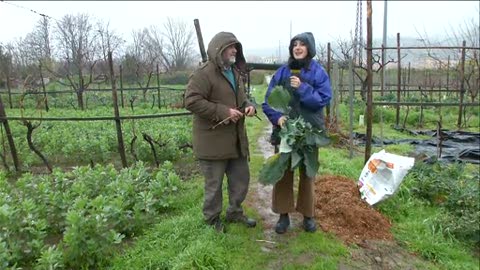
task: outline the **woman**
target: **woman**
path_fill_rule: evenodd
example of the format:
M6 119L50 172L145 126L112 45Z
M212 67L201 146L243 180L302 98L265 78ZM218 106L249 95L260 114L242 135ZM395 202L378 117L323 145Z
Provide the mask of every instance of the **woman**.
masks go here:
M273 125L274 135L283 127L288 118L294 118L300 115L315 128L325 130L323 107L329 104L331 97L330 81L323 67L312 59L316 54L314 37L312 33L306 32L297 35L290 40L289 51L290 56L287 64L281 66L275 73L270 82L262 107L263 111ZM274 230L280 234L285 233L290 225L289 213L296 210L304 216L303 225L306 232L316 232L316 224L314 218L314 204L315 200L314 179L307 177L305 167L300 165L300 179L296 207L294 206L293 177L293 171L287 170L280 181L274 185L272 197L272 211L281 215ZM267 101L272 90L277 84L287 88L293 94L290 103L291 111L288 115L284 115L270 107ZM277 138L271 142L277 147L280 142ZM318 147L315 151L318 159Z

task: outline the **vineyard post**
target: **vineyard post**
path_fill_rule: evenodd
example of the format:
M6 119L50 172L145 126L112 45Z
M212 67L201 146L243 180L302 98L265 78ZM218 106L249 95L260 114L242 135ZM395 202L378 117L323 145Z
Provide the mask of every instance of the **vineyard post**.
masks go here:
M117 94L115 79L113 67L112 53L110 50L108 53L108 58L110 69L110 73L112 80L112 94L114 110L115 117L115 121L117 133L118 147L122 162L122 166L125 168L127 167L127 163L124 144L121 126L121 122L120 118L118 105Z
M408 89L408 90L412 89L410 88L410 84L411 68L411 62L409 62L408 65L407 81ZM407 92L407 97L410 97L410 91Z
M349 62L349 75L350 73L349 82L349 134L350 132L349 141L349 158L352 159L353 157L353 111L354 103L353 105L354 93L354 86L355 88L354 81L354 65L353 60L352 58Z
M446 87L446 92L448 97L450 97L451 96L449 92L449 86L450 80L449 76L450 68L449 70L450 64L450 55L448 55L447 64L447 70Z
M461 58L460 69L460 93L459 112L457 124L457 128L460 129L461 127L462 122L463 102L465 89L464 85L465 77L465 72L464 74L465 68L465 52L466 42L464 39L462 46Z
M398 129L399 125L399 121L401 92L401 64L400 45L400 33L397 33L397 57L398 61L397 68L397 96L396 115L396 126Z
M160 85L159 70L159 66L157 62L156 67L156 71L157 87L158 103L158 107L160 110L161 106L161 102L160 87Z
M331 65L330 56L331 50L330 52L331 47L330 46L330 42L328 42L327 45L327 73L330 79L331 73ZM326 106L326 115L327 119L331 119L330 116L330 104ZM330 124L332 123L330 120Z
M123 86L123 70L122 65L120 65L119 69L120 87L121 103L122 108L124 108L124 103Z
M12 99L11 89L10 82L10 73L9 71L10 67L8 63L7 66L6 79L6 83L8 94L10 110L11 109L13 108Z
M200 26L199 21L198 19L194 19L194 23L196 31L200 51L203 63L207 62L207 55L206 53L204 44L201 30Z
M382 66L380 80L381 85L380 87L381 89L380 94L383 98L384 95L385 81L385 46L382 42L381 50L382 56Z
M367 61L367 86L368 84L367 91L367 114L366 137L365 154L364 159L364 163L366 163L370 157L371 153L372 133L372 119L373 115L372 92L372 81L373 83L372 76L372 4L371 0L367 0Z
M19 172L20 169L19 164L17 153L13 138L8 122L6 115L6 114L2 100L0 94L0 116L4 119L0 121L2 121L5 129L5 131L9 145L13 161L16 172Z
M43 91L44 99L44 103L46 112L50 111L49 110L48 101L46 91L45 85L42 72L42 66L41 61L39 65L39 70L41 82Z

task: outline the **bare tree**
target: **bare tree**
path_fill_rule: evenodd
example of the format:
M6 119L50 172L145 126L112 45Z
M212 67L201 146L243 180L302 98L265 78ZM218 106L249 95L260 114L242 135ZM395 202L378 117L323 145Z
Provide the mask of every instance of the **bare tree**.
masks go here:
M71 15L65 15L61 20L57 22L56 29L56 38L59 57L62 63L60 70L64 74L68 81L68 85L72 87L76 93L78 105L80 109L84 110L83 93L89 86L93 79L93 70L99 58L96 40L98 36L93 27L89 16L85 14L79 14L75 16Z
M349 61L351 61L353 57L354 46L352 41L348 41L344 39L340 38L337 41L338 48L332 50L334 59L339 65L340 69L348 69L349 65ZM353 71L355 75L361 83L361 96L363 101L367 100L366 99L366 92L368 84L367 68L366 59L361 59L359 62L355 63ZM377 53L372 53L372 71L376 73L380 72L380 71L390 63L397 63L394 59L391 58L382 65L381 60L381 55ZM403 55L402 59L407 56Z
M143 93L144 100L146 100L146 88L148 88L152 80L153 73L155 69L155 65L160 59L157 46L156 48L152 42L150 31L147 27L132 33L133 39L133 44L128 49L125 59L130 61L128 66L125 66L124 71L128 74L134 74L135 81L140 88L144 88Z
M106 82L110 82L109 78L108 53L110 51L115 52L119 54L118 49L119 51L125 42L125 41L122 37L113 30L111 30L109 22L97 21L97 31L99 35L98 46L101 52L102 61L96 64L103 78L104 77Z
M450 30L446 30L446 39L442 43L447 46L455 47L462 46L463 41L465 41L467 47L480 47L480 30L478 18L472 18L457 26L450 26ZM464 77L465 89L470 95L471 101L474 102L479 93L480 79L480 54L478 49L465 49L465 62ZM441 50L437 49L427 49L428 56L436 62L439 67L446 67L448 63L448 56L452 56L453 62L456 63L453 68L458 72L460 72L461 56L461 49L445 49ZM417 34L419 35L419 39L423 42L424 46L428 47L437 45L441 42L436 41L429 37L425 30L422 34L417 29Z
M328 61L328 60L327 44L318 43L316 47L316 60L320 62L323 66L326 66Z
M52 49L50 39L51 41L50 28L50 23L48 17L42 17L37 23L34 29L30 34L30 40L32 48L37 53L37 57L39 60L43 60L47 62L51 61L52 53Z
M194 42L193 29L188 27L186 21L176 20L167 17L167 21L164 25L165 31L164 35L166 39L165 46L165 58L166 62L170 64L169 70L185 70L193 61L194 46Z
M0 82L4 80L5 80L2 86L3 87L8 85L9 84L10 76L10 72L12 61L12 57L4 47L1 43L0 45Z

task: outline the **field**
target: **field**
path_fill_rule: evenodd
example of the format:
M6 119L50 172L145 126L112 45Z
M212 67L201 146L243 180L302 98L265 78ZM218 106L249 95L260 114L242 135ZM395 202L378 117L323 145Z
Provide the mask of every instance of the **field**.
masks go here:
M126 148L128 168L121 167L114 121L32 121L37 127L31 135L31 141L54 169L50 174L41 158L29 149L26 126L20 121L9 121L21 162L22 173L15 173L4 135L2 139L4 167L0 176L0 223L0 262L3 269L294 269L478 269L479 232L478 165L465 163L424 163L419 159L395 195L375 208L362 206L366 213L375 213L389 222L390 227L381 238L360 234L357 241L327 227L327 218L339 218L328 213L316 222L322 229L314 234L303 233L297 216L290 232L281 236L272 232L277 217L270 212L270 187L258 183L258 171L272 150L268 142L269 124L260 111L261 121L255 118L247 119L251 153L250 167L252 179L245 210L260 222L254 230L230 223L226 235L218 234L203 223L201 213L203 191L202 180L191 150L191 115L165 118L122 120L122 130ZM343 179L354 188L363 164L363 145L353 146L353 157L349 158L347 102L338 103L339 131L331 135L338 140L319 152L321 164L318 174L317 199L326 198L321 189L328 179ZM49 113L36 109L7 109L7 117L89 117L112 116L112 109L107 106L97 106L83 111L66 107L50 108ZM372 132L376 136L382 131L384 139L398 140L407 138L428 139L425 135L415 136L390 124L395 118L395 107L382 107L383 123L376 113ZM120 109L120 115L150 115L186 111L181 108L151 106L150 100L133 107ZM388 152L404 155L417 156L414 145L401 143L384 146ZM434 129L439 112L434 108L425 107L423 129ZM455 129L455 109L442 109L444 129ZM478 131L478 108L470 109L466 130ZM406 122L408 128L418 127L419 110L412 108ZM252 94L256 101L263 100L266 85L255 85ZM361 102L355 102L354 119L365 112ZM354 219L369 223L368 217L350 213ZM355 120L353 129L361 134L364 128ZM337 186L335 195L344 196L347 190ZM374 145L373 152L382 148Z

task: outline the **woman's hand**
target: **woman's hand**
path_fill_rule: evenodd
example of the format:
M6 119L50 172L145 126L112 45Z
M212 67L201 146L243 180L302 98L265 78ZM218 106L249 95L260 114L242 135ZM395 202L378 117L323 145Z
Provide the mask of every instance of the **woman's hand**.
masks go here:
M295 90L296 89L300 86L301 82L299 77L295 76L291 76L290 78L290 82L291 88L292 86Z
M281 116L278 120L277 124L281 127L283 128L283 126L284 126L287 119L286 116Z

